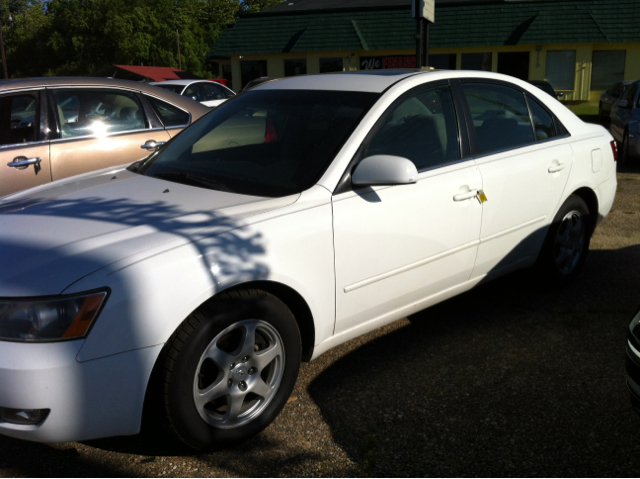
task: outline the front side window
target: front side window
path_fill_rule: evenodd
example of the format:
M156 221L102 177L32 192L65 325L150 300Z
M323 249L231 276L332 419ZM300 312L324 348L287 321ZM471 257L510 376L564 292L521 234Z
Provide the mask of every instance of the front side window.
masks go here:
M69 138L83 136L103 136L111 133L144 129L145 125L143 110L135 94L130 92L101 89L62 89L53 91L54 103L60 123L62 138Z
M0 145L4 145L21 144L36 141L37 135L37 120L38 102L35 94L21 94L5 96L0 98Z
M216 189L250 195L276 197L297 193L309 188L319 179L360 120L378 98L380 94L355 92L288 90L253 90L223 104L185 130L163 150L151 157L139 170L142 174L205 188Z
M403 157L412 161L418 170L436 166L454 161L460 158L457 122L452 96L448 85L424 90L401 101L386 118L380 128L369 142L366 152L366 156L381 155L390 155Z
M182 127L189 124L190 114L168 103L153 97L146 96L147 99L160 119L165 128L176 127Z
M528 109L523 92L506 86L484 83L464 83L463 89L473 120L480 154L526 145L534 142L535 140Z

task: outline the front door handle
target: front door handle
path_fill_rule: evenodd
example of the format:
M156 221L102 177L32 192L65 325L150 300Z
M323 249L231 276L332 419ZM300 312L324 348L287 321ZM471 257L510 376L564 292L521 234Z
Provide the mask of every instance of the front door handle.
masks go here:
M157 142L154 140L148 140L142 145L141 146L142 149L151 150L155 150L166 143L167 142Z
M6 165L9 167L20 169L24 169L31 165L37 165L36 167L37 169L42 160L38 157L28 158L24 156L20 156L13 159L14 160Z
M475 190L471 190L465 193L458 194L453 196L453 200L457 202L458 202L470 199L475 197L479 194L477 189Z
M565 165L560 163L560 164L553 165L548 168L548 172L551 173L559 172L565 168Z

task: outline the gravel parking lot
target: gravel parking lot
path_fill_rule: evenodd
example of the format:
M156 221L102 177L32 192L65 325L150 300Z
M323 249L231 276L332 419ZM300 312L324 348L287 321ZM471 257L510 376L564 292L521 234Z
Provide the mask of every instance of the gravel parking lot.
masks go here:
M63 476L75 477L286 476L635 476L640 472L640 420L630 406L624 376L626 328L640 300L640 173L618 172L619 187L613 210L595 232L586 266L576 284L561 290L551 290L531 280L526 272L506 277L343 345L302 366L296 389L280 417L264 433L234 449L196 456L185 455L158 442L140 437L108 439L83 443L38 444L0 437L0 477Z

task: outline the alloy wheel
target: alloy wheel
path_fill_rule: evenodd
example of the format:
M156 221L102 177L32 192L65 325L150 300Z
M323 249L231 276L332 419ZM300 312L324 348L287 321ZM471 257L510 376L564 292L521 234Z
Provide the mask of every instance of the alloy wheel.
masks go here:
M202 419L212 426L225 429L235 428L247 423L261 414L275 396L284 374L285 354L282 340L277 330L267 322L259 320L244 320L233 324L218 334L204 350L196 370L193 387L193 394L195 406Z

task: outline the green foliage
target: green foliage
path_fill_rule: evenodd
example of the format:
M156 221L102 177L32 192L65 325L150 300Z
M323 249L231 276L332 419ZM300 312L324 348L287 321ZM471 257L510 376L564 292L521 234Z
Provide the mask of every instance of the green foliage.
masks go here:
M279 0L0 0L0 19L2 23L7 54L7 62L10 78L37 76L90 75L107 71L112 64L164 66L178 67L177 38L179 33L182 69L204 77L212 77L211 65L204 62L204 56L228 24L233 23L241 13L253 13L277 4ZM14 22L7 21L10 13Z

